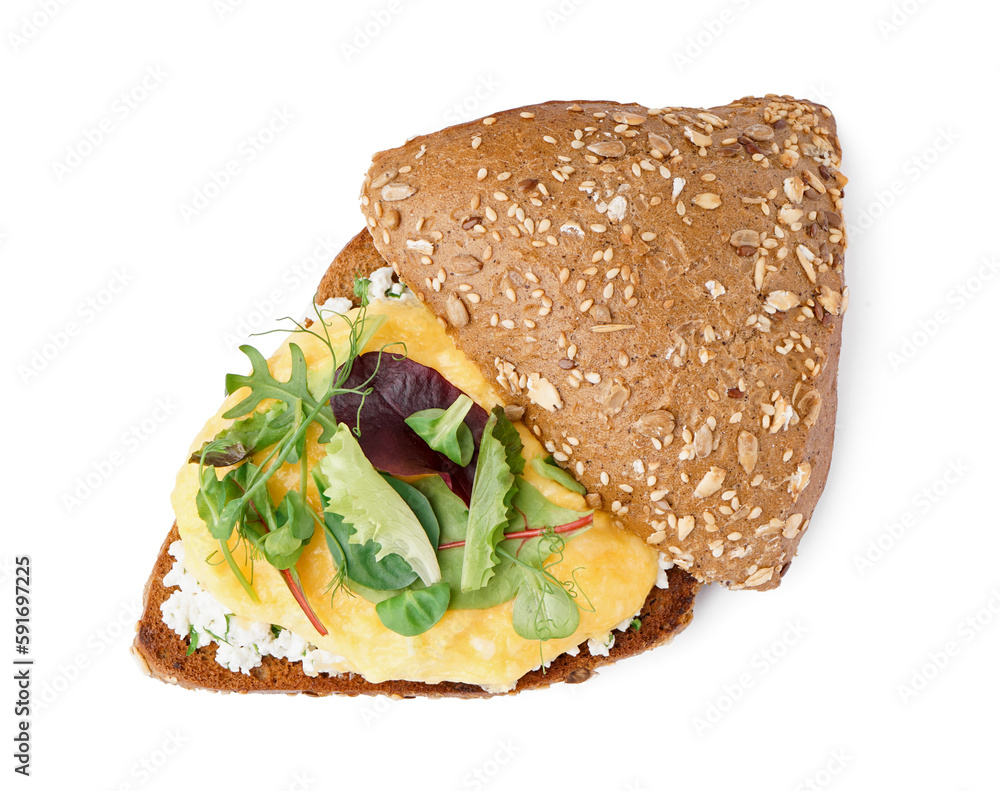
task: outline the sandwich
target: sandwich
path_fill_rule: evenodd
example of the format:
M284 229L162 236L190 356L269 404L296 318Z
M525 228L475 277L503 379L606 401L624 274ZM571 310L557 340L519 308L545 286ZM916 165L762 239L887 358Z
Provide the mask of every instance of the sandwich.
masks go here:
M361 206L367 227L338 255L318 287L311 320L298 323L271 359L246 345L251 372L226 376L228 399L193 442L172 496L176 520L149 579L133 652L144 671L167 682L211 690L485 697L590 678L598 667L668 641L688 624L700 584L764 591L781 584L827 478L832 449L841 322L846 306L841 151L829 109L787 97L767 96L705 110L597 102L555 102L520 108L430 134L376 155L362 185Z

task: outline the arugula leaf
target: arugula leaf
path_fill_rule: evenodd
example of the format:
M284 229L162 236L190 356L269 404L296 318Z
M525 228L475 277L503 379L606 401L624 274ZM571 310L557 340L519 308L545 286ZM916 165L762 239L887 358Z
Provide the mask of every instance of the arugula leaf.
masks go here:
M327 442L337 427L332 411L317 409L319 404L310 391L307 376L307 366L303 352L297 344L291 343L289 349L291 360L291 371L287 382L281 382L272 375L262 354L253 346L245 345L238 347L251 361L252 371L249 375L227 374L225 381L227 394L231 394L243 387L249 387L251 392L241 401L222 415L225 419L243 416L254 410L264 399L271 398L284 402L293 413L296 406L306 413L316 412L314 420L322 425L323 431L320 442Z
M447 410L437 409L428 409L415 412L403 421L409 426L435 451L442 453L455 463L463 467L470 463L474 450L474 442L471 431L463 420L473 405L473 400L463 393Z
M256 451L272 446L282 439L293 425L294 415L284 402L276 402L264 411L255 411L250 417L238 420L231 426L221 431L211 440L205 442L200 450L190 456L189 462L199 462L204 458L204 464L216 467L223 467L235 465L247 458ZM288 460L294 463L301 454L304 441L304 434L295 457Z
M515 471L520 472L525 461L520 455L521 441L501 407L496 407L492 412L484 430L480 444L476 473L469 508L469 518L460 590L467 593L484 587L495 573L494 568L499 560L495 550L512 515L512 502L516 492Z
M450 585L446 582L439 582L431 587L404 591L376 604L376 613L385 627L403 636L412 637L424 633L438 623L448 608L450 596Z
M545 457L536 454L531 461L531 467L541 476L554 481L569 490L581 494L586 494L586 488L567 471L557 465L552 455Z
M190 656L198 649L198 634L193 624L189 626L189 645L186 652L186 656Z
M375 556L376 561L394 552L406 560L424 583L431 586L442 579L435 551L420 522L401 496L378 473L366 457L348 427L341 423L329 442L326 455L318 464L328 483L325 493L329 501L326 511L338 514L355 529L348 543L363 544L374 540L381 546Z

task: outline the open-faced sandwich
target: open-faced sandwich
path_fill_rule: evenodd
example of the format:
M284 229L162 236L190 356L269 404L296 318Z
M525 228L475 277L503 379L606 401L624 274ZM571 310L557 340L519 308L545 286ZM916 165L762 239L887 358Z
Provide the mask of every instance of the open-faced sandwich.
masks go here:
M482 696L587 679L596 667L665 642L688 624L699 583L715 581L732 588L775 588L788 567L826 479L832 448L841 317L846 307L840 149L827 108L774 95L706 110L644 107L606 102L554 102L510 111L413 140L375 157L360 198L368 227L334 261L319 287L311 319L296 325L270 360L246 345L251 371L226 376L227 400L194 441L172 497L176 519L150 579L133 652L150 675L183 686L232 691Z

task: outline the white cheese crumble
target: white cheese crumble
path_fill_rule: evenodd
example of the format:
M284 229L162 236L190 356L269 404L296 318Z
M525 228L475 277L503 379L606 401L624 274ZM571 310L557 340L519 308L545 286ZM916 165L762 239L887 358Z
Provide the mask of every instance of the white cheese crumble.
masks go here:
M368 294L369 302L385 301L392 300L398 302L409 302L415 299L412 293L404 283L393 281L394 271L391 267L387 266L375 270L368 276L369 284L369 290ZM320 312L345 314L354 307L351 299L344 297L332 297L319 306Z
M615 636L611 633L601 637L588 639L587 646L591 656L609 656L610 650L614 645L615 641Z
M268 655L301 663L306 676L316 677L320 672L336 674L338 668L345 664L345 659L309 644L305 639L283 628L275 635L270 625L241 618L232 614L209 592L203 589L195 578L184 567L184 547L181 540L172 543L168 551L175 561L163 580L164 587L179 587L161 605L162 617L167 626L183 638L188 638L193 628L198 647L217 642L215 659L219 664L233 672L248 673L261 664L263 657Z
M306 675L314 677L322 673L337 674L346 663L346 659L311 645L304 638L282 628L275 637L270 625L241 618L230 613L184 569L184 547L181 540L172 543L168 551L175 561L163 580L164 587L178 587L161 606L163 620L179 637L188 638L193 627L199 647L216 642L216 661L231 671L247 674L261 664L263 657L268 655L300 662ZM591 656L608 656L615 643L614 631L625 632L641 614L641 609L632 616L621 621L607 634L590 637L585 641ZM659 552L656 588L668 589L667 571L675 565L666 553ZM483 656L490 657L496 647L490 641L476 640L472 646ZM482 685L483 689L492 694L508 692L516 686L516 682L509 685ZM569 656L579 656L581 644L564 651Z
M321 313L330 313L345 314L352 309L353 305L350 299L342 297L331 297L318 307Z
M404 283L393 281L394 270L387 265L374 271L368 276L370 282L369 293L369 302L391 300L402 302L407 302L415 299L412 293Z
M674 567L674 561L665 553L659 551L658 558L658 571L655 586L660 589L666 589L670 586L667 574L668 570Z

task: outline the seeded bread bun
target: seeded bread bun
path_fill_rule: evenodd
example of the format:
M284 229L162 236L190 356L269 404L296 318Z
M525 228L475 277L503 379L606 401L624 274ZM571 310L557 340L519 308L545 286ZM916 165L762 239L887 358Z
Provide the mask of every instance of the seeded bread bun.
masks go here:
M525 421L589 491L591 505L612 509L619 524L647 538L700 580L756 589L775 588L791 560L827 477L833 441L841 318L848 304L843 279L843 177L834 120L828 108L787 97L766 96L711 109L651 108L607 102L554 102L516 109L415 139L376 156L362 188L361 204L377 250L447 325L458 346L525 411Z
M395 697L490 697L480 686L458 683L427 684L403 680L371 684L359 676L305 675L300 664L269 656L249 675L230 671L215 661L215 644L202 646L188 656L188 643L164 624L160 607L172 592L162 584L174 561L168 550L179 535L175 524L165 539L144 591L143 614L137 625L132 652L142 670L152 677L187 688L240 693L257 692L301 693L314 696L335 694L358 695L387 695ZM564 655L556 659L546 671L533 671L522 678L511 694L560 682L579 683L595 675L597 668L668 642L690 623L699 583L678 567L668 570L668 589L652 588L640 613L641 628L618 633L609 656L591 656L584 645L576 657ZM386 264L376 251L368 232L362 231L347 244L327 270L313 300L319 305L334 297L352 297L355 274L368 274Z

